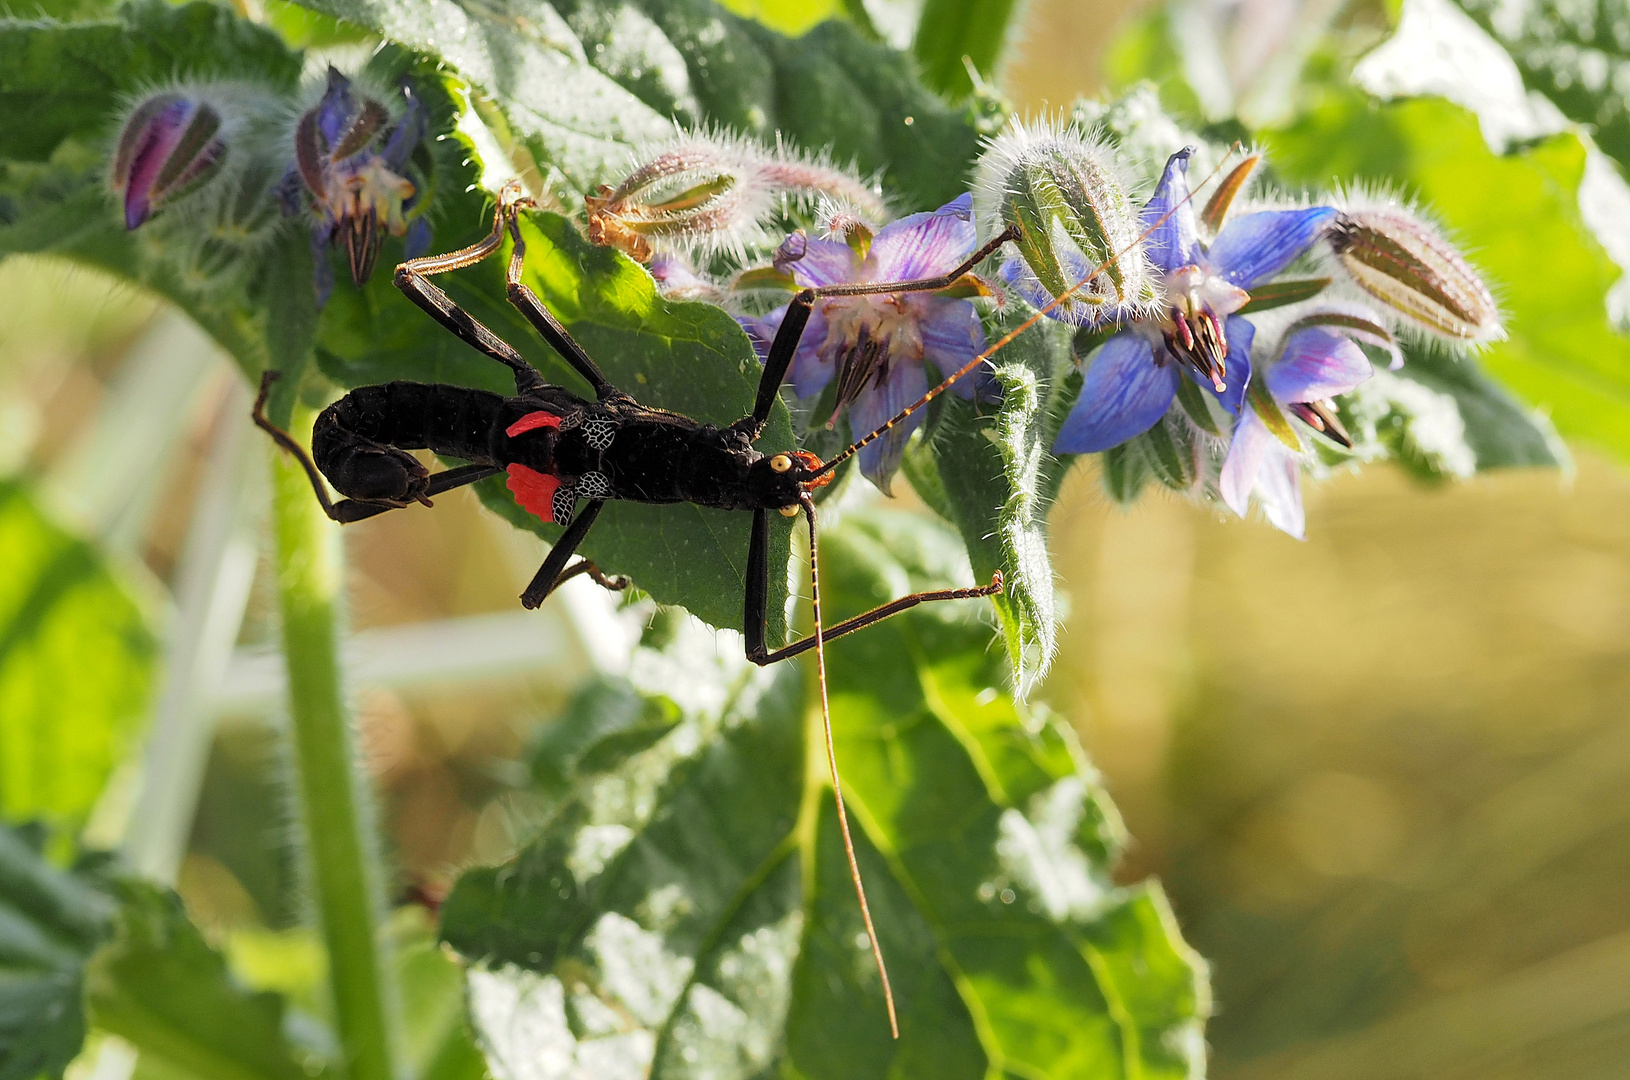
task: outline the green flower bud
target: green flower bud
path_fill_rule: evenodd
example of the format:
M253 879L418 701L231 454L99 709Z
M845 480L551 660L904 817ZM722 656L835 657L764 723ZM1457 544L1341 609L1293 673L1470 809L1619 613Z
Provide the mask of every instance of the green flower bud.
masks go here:
M1154 298L1154 277L1140 247L1140 217L1108 146L1093 134L1043 121L1028 125L1016 123L989 144L976 169L976 214L984 231L993 235L1011 227L1018 232L1018 256L1003 266L1002 277L1028 297L1041 295L1035 286L1057 302L1051 313L1069 323L1093 323L1117 308L1140 307Z
M1496 303L1484 282L1460 252L1434 227L1402 206L1351 209L1341 213L1326 234L1329 244L1353 281L1362 289L1421 328L1445 337L1468 342L1489 342L1505 337Z

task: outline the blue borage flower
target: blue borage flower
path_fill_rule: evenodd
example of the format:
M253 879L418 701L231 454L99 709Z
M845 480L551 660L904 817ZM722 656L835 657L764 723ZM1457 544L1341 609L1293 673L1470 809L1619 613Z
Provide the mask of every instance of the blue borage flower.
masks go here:
M1110 449L1148 430L1168 411L1185 374L1213 393L1229 414L1237 416L1251 373L1251 350L1256 327L1236 313L1250 300L1249 290L1276 276L1312 246L1338 213L1328 206L1252 212L1231 220L1208 247L1201 244L1186 174L1192 147L1172 155L1141 218L1148 231L1144 252L1160 274L1161 292L1154 313L1124 309L1107 320L1124 324L1094 355L1079 398L1059 432L1054 449L1061 453L1088 453ZM1031 295L1035 289L1020 277L1013 284L1034 306L1044 306L1052 297Z
M1261 386L1237 422L1218 484L1225 503L1243 517L1254 489L1267 520L1283 531L1301 540L1304 536L1305 519L1299 477L1304 448L1301 437L1286 419L1287 414L1346 445L1351 445L1336 416L1332 399L1353 389L1374 374L1369 360L1351 338L1374 341L1374 336L1349 324L1353 316L1331 310L1332 319L1321 326L1322 311L1303 320L1286 333L1280 358L1261 374Z
M821 298L816 304L789 373L791 383L799 399L812 399L837 379L836 402L831 423L847 408L851 431L858 437L876 429L927 391L930 379L925 363L945 376L967 364L983 351L987 341L977 313L970 301L931 292ZM883 226L863 252L846 243L794 233L783 242L774 258L774 267L801 287L919 279L947 273L972 254L977 245L970 195L963 195L933 212L915 214ZM887 494L909 438L923 421L920 411L859 452L862 475ZM762 318L738 317L763 360L787 309L783 307ZM958 381L951 390L966 399L991 396L990 383L975 372Z
M319 300L325 300L332 286L323 249L336 244L345 248L353 281L360 286L370 278L385 233L399 237L409 234L409 218L420 192L407 174L409 161L424 136L426 120L422 106L405 81L401 89L407 104L395 122L384 105L372 98L353 93L351 80L330 66L323 98L299 118L294 137L296 157L284 185L286 206L293 212L299 211L299 185L308 193L314 217L312 240L317 262ZM412 222L414 233L409 239L410 254L428 247L428 228L421 217Z

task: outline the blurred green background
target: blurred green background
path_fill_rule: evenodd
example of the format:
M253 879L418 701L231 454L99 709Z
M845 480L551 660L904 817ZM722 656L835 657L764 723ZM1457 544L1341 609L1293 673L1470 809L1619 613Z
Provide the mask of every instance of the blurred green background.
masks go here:
M1207 1030L1220 1080L1621 1077L1630 1066L1630 473L1577 446L1574 472L1502 472L1430 487L1387 468L1337 475L1309 491L1307 543L1152 492L1129 512L1111 505L1089 469L1076 470L1053 514L1055 563L1070 604L1061 658L1043 694L1072 717L1136 838L1124 878L1163 877L1188 940L1211 961L1217 1014ZM174 446L169 469L108 492L86 491L81 445L100 425L117 424L142 357L177 332L148 300L58 263L12 259L0 272L0 466L35 477L41 501L58 518L106 543L138 598L173 580L211 445L243 401L225 361L199 360L210 372L153 436ZM514 662L460 681L415 679L397 669L358 679L364 737L406 891L435 897L460 865L507 850L516 808L506 798L529 740L593 665L593 618L578 613L553 628L554 662ZM208 705L221 717L179 886L195 917L219 936L247 977L297 991L319 979L293 920L300 900L289 853L274 840L286 818L257 645L270 636L263 581L257 582L224 693ZM538 553L461 492L438 499L437 512L396 514L347 530L353 629L378 633L451 618L511 615ZM1003 85L1021 110L1062 105L1101 88L1102 50L1137 5L1036 0ZM90 823L115 834L126 814L115 784Z

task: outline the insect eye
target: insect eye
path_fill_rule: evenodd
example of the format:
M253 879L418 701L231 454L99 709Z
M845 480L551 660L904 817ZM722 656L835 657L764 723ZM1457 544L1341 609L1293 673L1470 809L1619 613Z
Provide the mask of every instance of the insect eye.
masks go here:
M770 459L770 466L772 470L778 473L785 473L791 470L793 466L793 460L788 454L778 454Z

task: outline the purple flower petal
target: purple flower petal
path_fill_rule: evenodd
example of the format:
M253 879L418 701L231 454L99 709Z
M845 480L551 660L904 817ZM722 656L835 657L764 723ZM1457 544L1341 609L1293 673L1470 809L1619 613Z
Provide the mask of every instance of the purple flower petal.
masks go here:
M848 410L851 433L857 440L875 430L921 397L927 391L927 381L922 365L913 362L894 365L881 386L874 386L861 393ZM891 494L891 480L898 468L910 436L921 424L924 413L920 410L859 451L861 473L885 494Z
M868 258L870 269L869 279L875 281L902 281L919 279L947 273L967 258L977 246L977 233L973 220L971 196L965 193L936 211L910 215L884 226L873 241Z
M817 395L823 390L834 374L836 366L831 360L822 358L820 347L828 335L828 323L822 310L818 306L812 313L804 331L788 374L796 397L804 399Z
M942 378L948 377L970 362L984 350L986 343L983 327L972 304L964 300L947 300L940 298L928 298L922 305L922 317L917 321L925 360L933 365ZM973 371L953 384L952 392L970 400L975 397L980 371Z
M789 380L793 386L796 397L805 398L820 392L831 378L833 365L820 363L817 353L817 346L826 336L826 322L818 308L813 312L802 337L789 372ZM736 319L746 332L761 363L766 361L774 339L785 317L787 307L783 306L761 317L738 315Z
M1186 174L1193 148L1184 148L1169 158L1154 194L1141 213L1144 227L1151 230L1145 241L1145 252L1156 267L1166 272L1197 262L1199 253L1196 220Z
M357 107L350 93L350 80L331 65L327 71L327 88L317 108L318 128L325 141L325 150L330 150L338 143L355 116Z
M1284 269L1315 242L1325 227L1337 214L1331 207L1312 207L1293 211L1263 211L1235 218L1225 226L1207 253L1207 260L1218 275L1231 283L1247 290Z
M1046 310L1047 317L1071 326L1092 325L1113 320L1120 312L1113 306L1085 304L1073 298L1048 309L1054 298L1020 257L1014 255L1002 264L997 275L1004 285L1016 292L1029 304L1038 310ZM1065 277L1072 286L1084 279L1095 269L1077 252L1066 249L1059 253L1064 264Z
M746 333L761 363L767 360L768 352L774 336L786 314L787 307L783 306L762 317L740 315L734 316Z
M409 86L404 83L402 89L407 101L407 106L401 118L388 135L381 153L389 169L399 174L403 172L414 151L424 136L426 121L425 113L417 97L413 95Z
M1239 516L1244 517L1248 510L1250 496L1263 462L1277 439L1265 426L1252 409L1241 418L1234 432L1219 478L1219 490L1226 504Z
M1094 354L1080 396L1062 426L1053 448L1056 453L1090 453L1109 449L1149 429L1167 412L1175 395L1177 374L1175 364L1156 365L1151 344L1138 333L1124 332L1113 336Z
M1253 372L1251 357L1255 331L1254 326L1249 320L1238 316L1231 316L1225 321L1224 332L1228 347L1228 355L1226 361L1226 391L1216 395L1230 415L1238 416ZM1209 391L1216 392L1209 384L1204 384Z
M800 286L813 287L857 281L859 276L856 255L848 245L840 242L809 237L801 230L788 236L779 247L772 261L776 269L792 275Z
M1266 385L1274 398L1282 402L1303 402L1323 400L1348 392L1371 376L1374 370L1361 349L1345 336L1323 327L1310 327L1296 332L1287 340L1281 358L1265 375Z
M124 205L127 230L134 230L148 220L152 212L151 200L154 183L179 143L197 107L195 102L179 97L169 101L148 118L140 131L135 133L139 141L129 159L129 175L125 178Z
M1257 493L1264 512L1270 522L1282 531L1299 540L1305 539L1305 515L1300 488L1300 470L1298 460L1290 452L1276 453L1270 450L1258 475Z

